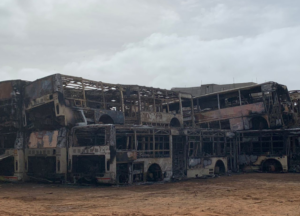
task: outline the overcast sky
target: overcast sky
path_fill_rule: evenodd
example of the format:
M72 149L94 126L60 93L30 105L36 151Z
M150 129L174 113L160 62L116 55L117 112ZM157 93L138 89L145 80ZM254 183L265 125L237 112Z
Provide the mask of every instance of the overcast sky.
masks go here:
M236 82L255 82L276 81L287 85L290 90L300 88L300 0L285 1L281 0L229 0L225 1L211 0L75 0L0 0L0 80L16 79L34 80L53 73L67 74L110 83L137 84L164 88L197 86L209 83L222 84Z

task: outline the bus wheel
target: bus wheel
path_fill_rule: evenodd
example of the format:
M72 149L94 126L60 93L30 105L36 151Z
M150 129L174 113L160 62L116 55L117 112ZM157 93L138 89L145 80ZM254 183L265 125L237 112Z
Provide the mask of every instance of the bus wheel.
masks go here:
M162 179L162 171L159 165L155 163L151 165L148 170L147 175L147 181L161 181Z
M225 174L225 166L223 162L224 161L218 160L215 165L214 172L214 174Z
M282 166L280 162L278 160L274 159L268 159L270 160L266 160L263 164L262 168L264 172L271 172L269 173L281 172L282 170Z

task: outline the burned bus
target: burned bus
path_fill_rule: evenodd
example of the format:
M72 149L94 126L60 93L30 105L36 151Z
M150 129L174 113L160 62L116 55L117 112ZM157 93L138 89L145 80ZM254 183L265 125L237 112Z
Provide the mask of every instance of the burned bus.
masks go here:
M56 74L39 79L27 85L25 89L25 94L24 105L26 113L27 128L33 128L55 129L61 126L73 126L80 122L85 122L89 124L129 124L179 127L183 125L183 119L181 110L181 101L191 101L192 97L190 95L162 89L133 85L128 85L112 84L89 80L78 77ZM180 102L178 106L170 108L169 104L175 101Z
M266 82L266 83L218 92L194 98L194 120L196 125L201 128L220 129L230 129L234 131L253 129L251 130L273 128L286 128L295 125L295 118L291 100L286 86L273 82Z
M51 182L64 182L67 178L67 145L68 131L65 127L56 130L40 131L32 131L27 133L25 143L25 166L26 180L40 181Z
M238 166L241 171L248 172L252 171L273 172L288 172L288 163L290 151L290 142L288 130L280 130L262 130L240 131L236 132L236 142L237 148Z
M79 126L72 128L71 133L69 138L68 159L68 164L69 180L74 183L79 182L85 181L90 182L96 182L112 184L116 183L116 156L115 133L115 126L108 124L106 125L97 125Z
M185 133L187 145L187 150L186 148L187 156L187 177L190 178L208 176L221 175L227 173L228 170L234 170L234 140L235 134L229 131L223 130L211 130L189 129L185 129Z
M24 114L22 108L22 104L24 88L25 84L29 82L19 80L12 80L0 82L0 180L9 181L17 181L23 179L24 167L23 140L23 121Z
M297 121L296 125L299 126L300 126L300 90L292 90L294 91L289 91L289 93L291 100L292 101L295 115L296 115Z
M129 184L137 182L170 180L172 176L172 130L163 128L148 126L139 126L89 125L74 127L72 130L68 152L68 165L70 180L74 182L82 181L95 182L109 184Z

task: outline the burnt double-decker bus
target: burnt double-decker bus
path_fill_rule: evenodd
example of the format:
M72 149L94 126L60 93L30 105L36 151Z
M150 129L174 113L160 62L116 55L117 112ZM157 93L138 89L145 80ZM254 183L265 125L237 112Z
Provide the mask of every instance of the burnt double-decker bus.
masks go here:
M9 181L14 181L23 180L24 169L23 138L23 123L24 115L22 107L23 99L24 87L28 82L20 80L12 80L0 82L0 180Z
M34 81L26 86L25 93L24 104L26 115L27 128L38 128L53 129L63 126L73 127L79 122L89 124L125 124L148 125L170 127L179 127L183 125L182 104L183 101L191 101L191 95L167 90L149 87L133 85L112 84L59 74L54 74ZM172 107L168 106L175 101L178 102L178 106Z
M295 125L296 121L291 100L286 86L273 82L266 82L266 83L255 85L213 93L194 98L194 117L195 125L201 128L220 129L229 129L235 131L253 129L251 130L274 128L287 128Z

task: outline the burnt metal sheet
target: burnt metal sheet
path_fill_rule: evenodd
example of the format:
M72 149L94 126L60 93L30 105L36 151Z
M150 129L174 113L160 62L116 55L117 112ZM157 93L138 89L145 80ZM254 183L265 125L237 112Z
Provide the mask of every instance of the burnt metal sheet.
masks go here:
M36 99L45 95L54 93L53 84L53 78L54 77L50 76L35 81L25 87L25 92L26 98L28 98L30 100Z
M10 99L12 96L13 89L12 82L10 81L6 82L1 82L0 85L0 97L1 101L3 99Z
M263 102L259 102L257 103L244 105L235 107L231 107L218 110L209 111L197 113L195 115L195 120L200 123L214 121L226 119L236 118L240 117L253 115L258 114L264 114L265 112L264 104Z
M170 124L170 123L173 118L177 118L182 125L183 118L182 115L178 114L174 114L158 112L141 112L141 121L144 122L155 123Z
M232 118L234 119L230 119L230 128L234 131L239 130L243 130L244 128L244 123L243 118Z
M272 83L267 83L262 85L261 88L262 92L271 92L276 90L276 85L275 87L274 83L270 82Z
M30 135L28 143L28 147L31 148L55 148L57 147L58 135L59 130L54 130L56 131L48 131L32 132Z

